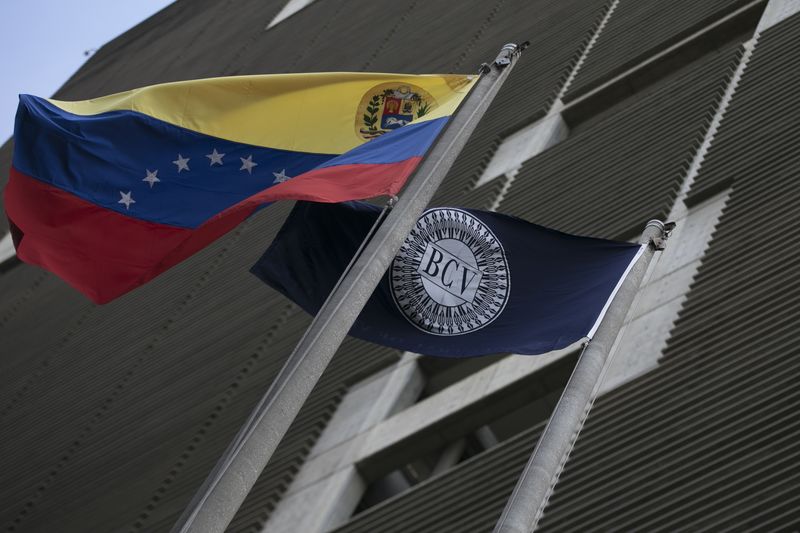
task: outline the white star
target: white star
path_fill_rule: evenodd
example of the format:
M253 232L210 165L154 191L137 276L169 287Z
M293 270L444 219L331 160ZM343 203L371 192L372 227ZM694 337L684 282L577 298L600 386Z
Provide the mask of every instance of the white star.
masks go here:
M252 161L252 155L250 155L246 158L240 158L242 165L239 170L247 170L248 174L252 174L252 169L258 164Z
M186 170L189 171L190 169L188 165L189 158L183 158L181 154L178 154L178 159L174 161L173 160L173 164L177 165L179 174L182 170Z
M147 173L146 177L141 180L144 181L148 183L151 189L156 182L160 182L161 181L157 176L157 174L158 170L152 171L152 172L147 169L146 168L146 173Z
M210 166L217 164L222 165L223 163L222 158L227 154L217 152L216 148L214 148L212 153L205 156L210 159Z
M137 202L131 198L131 190L126 193L121 192L123 191L119 191L121 196L121 199L117 202L123 204L124 204L126 208L126 210L129 210L130 204L135 203Z
M275 183L282 183L287 181L292 178L291 177L286 175L285 173L285 169L283 169L280 173L274 172L272 173L275 177Z

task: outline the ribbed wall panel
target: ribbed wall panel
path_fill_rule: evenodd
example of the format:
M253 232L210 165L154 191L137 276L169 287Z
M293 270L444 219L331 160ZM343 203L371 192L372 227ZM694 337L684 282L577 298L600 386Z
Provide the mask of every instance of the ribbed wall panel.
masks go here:
M498 26L490 38L482 41L481 53L472 52L471 57L485 61L492 59L501 45L511 41L502 35L519 35L521 40L529 40L531 44L514 67L513 75L509 77L470 139L432 202L440 205L456 202L461 194L467 192L478 179L504 137L543 117L549 109L605 13L607 3L594 0L589 2L576 0L538 1L515 0L501 3L500 13L491 27ZM527 22L524 30L520 30L519 20Z
M0 186L4 187L8 179L7 173L6 169L10 168L13 150L13 138L8 140L0 138L0 143L4 143L0 147ZM8 231L8 223L5 214L4 202L0 201L0 235L6 235Z
M543 530L566 531L581 529L670 531L679 530L784 530L798 523L800 492L796 465L800 454L800 420L797 416L800 400L796 302L800 299L800 283L794 269L800 254L784 244L793 230L800 194L797 181L800 158L795 145L800 109L796 98L777 98L798 81L796 41L800 34L800 17L795 16L762 35L703 165L694 190L715 186L715 178L732 187L731 195L657 370L601 399L593 412L546 512ZM734 174L730 174L732 160L741 162Z
M309 400L303 407L295 422L257 483L229 528L230 531L246 531L249 526L253 532L260 531L272 511L316 441L350 385L356 383L399 359L400 353L391 349L375 346L355 339L347 338Z
M459 55L477 41L482 41L481 28L503 12L505 0L491 0L480 2L428 2L416 0L395 3L404 8L401 14L392 13L397 9L389 0L374 2L368 0L359 0L351 3L347 16L341 17L338 25L331 28L331 36L338 39L338 34L347 33L349 37L340 53L345 55L361 48L369 57L358 67L365 71L426 73L433 72L455 72L476 73L478 65L458 65ZM363 39L366 34L372 39L380 38L373 46L359 46L359 38ZM362 19L361 31L353 32L353 19ZM442 22L447 20L458 21L459 30ZM409 52L414 56L413 65L409 58ZM370 11L383 14L379 16L372 15Z
M474 209L489 210L492 206L503 189L507 179L505 176L500 176L458 197L456 201L445 205L452 205Z
M572 100L666 48L748 3L751 0L675 0L668 2L657 0L619 0L618 4L565 96L567 102Z
M796 127L800 105L796 96L799 77L795 50L800 34L800 28L791 23L782 23L779 28L767 31L760 38L737 89L736 97L729 106L724 117L725 126L717 135L690 192L689 201L695 203L734 183L738 184L755 180L757 175L786 172L782 159L775 157L790 147L796 147L800 141L800 128ZM771 82L773 86L768 93L764 90ZM776 137L776 131L781 132L781 137Z
M69 100L90 98L152 84L187 79L233 74L231 65L242 51L265 34L264 28L285 3L280 0L271 0L256 2L245 2L209 0L179 0L99 49L75 75L56 93L55 97Z
M296 310L286 320L287 302L246 272L274 235L290 205L286 204L259 213L233 234L139 290L89 315L84 325L54 354L49 354L49 365L8 409L4 424L15 435L13 448L2 454L3 472L12 480L0 487L0 499L18 504L4 507L0 516L6 525L21 524L26 531L48 530L57 521L62 531L85 531L88 514L95 530L109 530L125 522L134 530L147 530L151 515L174 521L275 375L310 321ZM397 359L395 351L381 350L364 357L364 349L349 345L335 360L279 449L265 479L241 511L263 519L288 485L354 376L369 374ZM169 287L176 295L163 298L172 305L159 309L160 294ZM81 299L63 299L64 286L59 288L62 302L74 301L88 307ZM47 292L37 291L37 303L47 302Z
M516 482L518 468L526 461L542 429L540 424L460 464L440 475L425 481L405 492L381 503L357 515L345 525L335 529L335 533L372 533L378 531L388 533L444 532L465 533L491 530Z
M53 313L17 313L11 327L0 328L3 346L2 353L2 373L8 385L0 388L0 424L4 421L8 413L15 409L18 403L24 400L30 388L34 386L54 362L53 356L60 353L62 349L83 326L95 308L85 300L65 298L62 291L51 292L43 290L43 294L37 296L37 301L47 301Z
M245 49L234 63L239 72L253 72L253 68L265 72L363 71L383 71L369 66L388 40L397 33L402 34L414 29L408 18L413 15L414 5L409 1L399 2L359 0L327 0L327 5L315 2L262 35ZM313 32L307 32L305 28L314 28ZM390 73L399 69L384 70Z
M661 81L655 89L632 96L587 124L575 126L569 138L525 163L518 174L501 206L502 210L544 225L575 233L621 238L635 236L650 218L662 218L668 213L730 77L734 72L740 53L738 48L719 54L715 53Z
M29 505L29 513L45 517L47 504L58 499L57 494L69 495L73 492L61 486L79 480L102 491L102 484L92 482L101 463L93 461L92 447L98 445L108 464L115 464L122 459L134 459L138 454L106 440L113 437L123 443L130 438L131 420L138 420L137 430L168 438L163 431L152 427L155 420L165 421L177 431L182 423L192 423L180 405L147 406L148 396L141 393L165 383L159 379L172 373L191 375L190 369L217 373L218 369L207 368L206 362L192 358L204 352L202 333L218 330L219 339L235 346L250 333L242 325L207 312L206 320L197 320L187 302L197 298L202 302L207 293L192 290L205 287L222 260L227 242L223 240L202 253L195 264L184 263L147 287L94 314L53 359L48 369L6 416L3 425L15 433L15 448L2 456L3 469L15 482L3 483L4 499L12 495ZM200 343L185 342L183 346L174 346L168 333L192 332ZM204 399L215 396L214 386L203 394L185 399L201 408ZM160 306L161 290L168 287L184 291L182 297L165 295L166 306ZM74 476L70 469L86 458L89 468ZM181 388L178 380L158 392L166 394ZM218 352L210 361L227 368L225 360ZM244 310L254 315L258 307L250 306ZM130 393L136 393L131 404L125 403ZM188 311L189 320L182 321L182 311ZM4 522L15 518L3 514ZM154 448L151 441L145 448ZM132 490L130 500L136 501ZM34 418L39 424L29 424Z

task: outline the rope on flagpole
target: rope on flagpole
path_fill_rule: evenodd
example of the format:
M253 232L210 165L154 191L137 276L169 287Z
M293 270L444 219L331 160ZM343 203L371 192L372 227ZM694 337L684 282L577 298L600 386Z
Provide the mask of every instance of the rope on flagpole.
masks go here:
M386 203L357 250L338 280L330 294L332 294L338 289L342 282L353 267L387 216L397 202L398 197L393 195L388 198Z

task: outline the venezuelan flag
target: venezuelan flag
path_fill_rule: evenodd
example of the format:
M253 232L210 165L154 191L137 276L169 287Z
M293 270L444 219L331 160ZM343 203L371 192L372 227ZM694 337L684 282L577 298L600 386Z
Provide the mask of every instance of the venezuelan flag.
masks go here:
M161 84L85 101L66 102L21 95L15 126L15 145L10 178L5 191L5 205L19 258L55 273L97 303L105 303L141 285L226 233L264 204L283 199L335 202L397 194L475 81L473 76L354 73L322 73L228 77Z

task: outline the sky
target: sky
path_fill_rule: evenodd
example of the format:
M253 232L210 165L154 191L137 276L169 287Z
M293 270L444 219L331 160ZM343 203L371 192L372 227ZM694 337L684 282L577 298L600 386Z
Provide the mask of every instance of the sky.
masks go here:
M83 52L98 48L169 4L173 0L1 0L3 5L0 20L0 145L12 134L19 92L49 97L89 58Z

